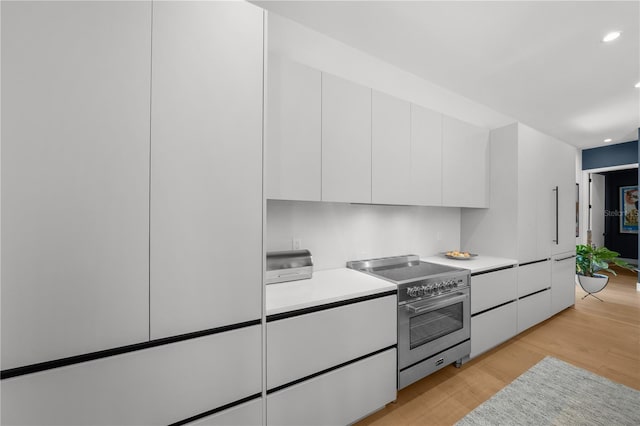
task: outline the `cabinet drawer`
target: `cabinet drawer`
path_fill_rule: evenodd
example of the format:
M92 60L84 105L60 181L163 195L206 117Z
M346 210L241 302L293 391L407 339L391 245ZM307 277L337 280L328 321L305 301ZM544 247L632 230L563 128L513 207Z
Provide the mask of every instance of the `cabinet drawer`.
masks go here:
M472 358L494 347L516 335L517 309L517 303L516 301L476 316L472 317L471 322L471 356Z
M551 265L549 261L536 263L518 267L518 297L522 297L543 289L550 288L551 286Z
M271 389L395 344L397 331L397 299L395 295L379 298L267 323L267 389Z
M343 425L350 424L382 407L396 398L396 348L389 350L271 394L267 396L267 425L309 425Z
M474 314L517 298L517 267L479 275L471 277L471 314Z
M203 418L187 424L189 426L260 426L262 423L262 398L256 399Z
M518 333L519 333L550 317L551 313L551 290L547 290L519 300L518 303Z
M123 354L69 366L2 380L2 424L26 425L164 425L173 423L258 393L261 389L261 326L257 325L240 329Z

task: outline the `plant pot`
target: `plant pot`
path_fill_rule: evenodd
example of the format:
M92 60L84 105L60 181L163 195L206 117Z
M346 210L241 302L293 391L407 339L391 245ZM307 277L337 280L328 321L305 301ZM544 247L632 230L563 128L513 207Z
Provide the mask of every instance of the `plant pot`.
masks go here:
M590 294L599 292L607 285L609 277L605 275L598 274L594 274L594 276L592 277L581 275L576 275L577 278L580 285L584 291Z

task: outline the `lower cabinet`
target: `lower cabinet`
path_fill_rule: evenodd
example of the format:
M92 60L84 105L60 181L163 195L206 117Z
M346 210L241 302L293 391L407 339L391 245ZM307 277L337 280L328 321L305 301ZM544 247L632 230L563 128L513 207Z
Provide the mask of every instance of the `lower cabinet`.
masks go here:
M163 425L174 423L260 393L262 376L261 347L261 324L173 343L2 380L1 384L2 424L15 425Z
M551 316L551 290L549 289L536 293L518 300L517 332L519 333L543 321Z
M262 423L262 412L263 398L258 398L200 419L186 424L189 426L260 426Z
M552 278L551 282L552 300L551 314L553 315L575 304L575 252L568 252L553 257L552 262Z
M518 297L524 297L541 290L551 287L551 263L548 259L543 261L524 265L518 267Z
M396 398L396 349L392 348L376 355L364 359L267 395L267 425L290 425L294 426L305 425L343 425L350 424L381 408Z
M500 344L509 339L517 334L517 302L515 301L493 309L478 315L473 316L471 320L471 352L470 357L473 358Z

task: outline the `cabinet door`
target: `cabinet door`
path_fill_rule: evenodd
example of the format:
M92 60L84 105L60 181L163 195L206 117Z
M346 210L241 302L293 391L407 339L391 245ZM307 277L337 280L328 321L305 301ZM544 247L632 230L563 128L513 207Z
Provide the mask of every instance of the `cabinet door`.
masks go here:
M517 299L517 268L510 268L504 270L473 276L471 278L471 284L472 288L471 295L471 315L483 311L507 302Z
M371 89L353 83L328 74L322 73L322 201L371 203Z
M444 116L443 120L442 171L443 206L466 207L489 207L489 130L475 126L450 117Z
M551 261L544 261L517 267L518 281L518 297L523 297L544 289L551 288Z
M546 290L518 300L518 311L517 332L519 333L545 320L551 316L551 290Z
M265 183L266 197L272 199L320 201L321 197L321 72L276 56L269 56L268 68L267 121L266 120L267 136L265 143Z
M258 426L262 425L262 397L237 406L186 424L188 426Z
M411 145L410 149L411 165L411 174L409 186L411 193L411 204L431 206L442 206L442 114L411 104Z
M554 213L553 225L557 227L557 241L551 245L551 254L558 254L571 251L575 248L576 228L576 203L575 158L576 152L574 147L559 141L553 140L551 152L550 171L553 178L552 185L558 188L557 201L553 205L558 208Z
M2 7L2 298L2 370L148 340L148 256L149 150L151 31L151 2L89 2L83 5L73 2L3 2Z
M372 100L372 203L383 204L412 204L411 193L411 153L410 122L411 118L410 103L379 92L373 91Z
M235 330L164 345L64 367L2 380L1 385L2 409L1 420L4 425L168 425L254 395L261 391L261 325L256 325Z
M397 340L397 299L394 295L280 320L268 323L267 328L267 390L302 378L395 344Z
M483 353L516 335L517 315L517 301L508 304L473 317L471 320L471 352L470 357L474 357Z
M261 316L262 246L262 183L263 11L245 2L157 2L153 9L153 69L151 179L151 338L157 338L257 319Z
M568 252L552 257L552 305L551 314L557 313L570 306L575 305L575 252Z
M340 425L351 424L365 416L381 408L386 404L396 399L396 376L397 372L396 349L394 348L386 351L276 392L267 395L267 425L280 426L290 425L294 426L305 425L309 426Z

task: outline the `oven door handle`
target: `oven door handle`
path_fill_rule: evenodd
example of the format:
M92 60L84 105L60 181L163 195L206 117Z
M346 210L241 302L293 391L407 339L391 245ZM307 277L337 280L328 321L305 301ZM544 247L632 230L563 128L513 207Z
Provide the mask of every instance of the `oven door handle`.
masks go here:
M449 295L442 300L435 302L420 304L405 304L406 308L414 314L416 314L440 308L461 301L468 299L468 294L464 293L457 293L457 296L453 297Z

